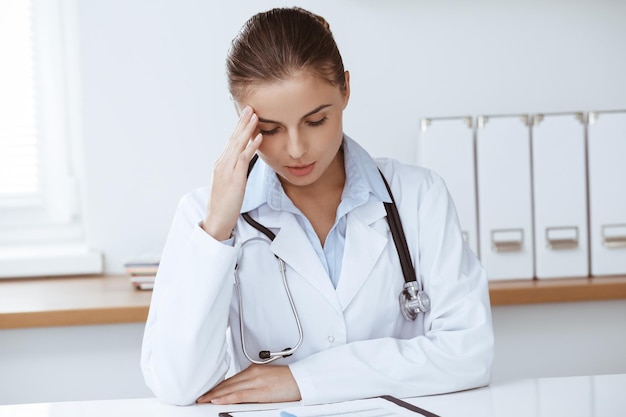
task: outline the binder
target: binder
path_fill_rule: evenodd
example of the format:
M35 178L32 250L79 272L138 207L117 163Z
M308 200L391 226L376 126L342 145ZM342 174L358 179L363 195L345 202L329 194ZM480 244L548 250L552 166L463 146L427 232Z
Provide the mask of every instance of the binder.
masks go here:
M616 111L614 112L591 112L588 117L588 145L590 237L591 253L591 274L595 276L625 274L626 270L626 111Z
M529 117L525 115L517 116L479 116L477 120L476 141L476 161L478 201L479 246L481 261L490 280L517 279L532 279L534 275L534 264L533 243L530 137Z
M339 415L348 417L364 415L379 410L387 415L392 416L413 415L427 417L439 417L438 415L392 396L385 395L379 397L335 403L297 407L275 410L249 410L222 412L218 414L221 417L245 417L249 416L266 417L305 417Z
M416 164L431 169L443 178L455 204L463 233L463 237L470 248L475 254L479 255L477 217L475 169L474 132L472 117L453 117L449 118L427 118L421 120L421 133L417 143Z
M533 117L532 136L532 150L535 250L535 274L537 278L582 277L589 276L588 232L587 211L587 180L586 161L585 120L583 112L575 114L538 114Z

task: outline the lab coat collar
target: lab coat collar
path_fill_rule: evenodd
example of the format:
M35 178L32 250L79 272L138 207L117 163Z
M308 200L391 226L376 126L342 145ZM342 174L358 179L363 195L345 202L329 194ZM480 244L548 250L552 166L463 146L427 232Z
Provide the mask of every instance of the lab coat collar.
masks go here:
M391 243L387 237L373 228L373 224L386 216L386 211L380 201L371 196L367 203L355 209L348 214L348 220L342 267L336 290L336 295L343 310L347 307L364 283L378 261L386 246Z
M266 205L261 206L254 214L255 219L266 227L276 231L276 236L270 247L273 253L284 260L289 267L306 280L340 313L348 306L374 268L387 244L391 244L388 238L372 227L374 223L384 218L387 214L382 203L372 196L367 202L351 211L347 217L346 240L341 275L338 286L334 288L326 270L293 213L273 210Z
M265 216L260 216L261 222L266 221L271 222L271 217L279 221L275 225L280 229L270 247L274 254L284 260L286 264L301 276L327 300L329 304L335 308L338 313L341 313L341 309L337 300L337 295L327 272L301 226L293 213L284 211L264 219Z

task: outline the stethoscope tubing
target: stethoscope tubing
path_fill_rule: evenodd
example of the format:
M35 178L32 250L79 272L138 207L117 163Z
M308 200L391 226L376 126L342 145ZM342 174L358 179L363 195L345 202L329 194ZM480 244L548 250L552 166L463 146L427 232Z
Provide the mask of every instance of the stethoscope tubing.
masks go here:
M239 263L235 267L234 282L237 293L239 305L239 322L242 350L245 356L251 363L261 365L270 363L281 358L289 356L295 352L301 346L303 339L303 332L302 325L290 289L286 274L286 265L283 259L274 255L278 261L279 265L279 270L281 274L285 290L298 330L298 342L292 347L287 348L280 352L264 351L258 352L262 360L253 359L249 354L247 350L245 341L244 320L243 303L241 290L241 286L238 275L238 271ZM253 241L261 241L268 243L263 237L253 237L242 242L239 251L246 244Z

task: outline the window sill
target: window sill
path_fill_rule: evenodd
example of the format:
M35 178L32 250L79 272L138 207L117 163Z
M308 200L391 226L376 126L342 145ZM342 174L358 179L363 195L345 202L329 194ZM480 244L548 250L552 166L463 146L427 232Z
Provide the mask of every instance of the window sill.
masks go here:
M87 248L80 244L62 244L60 245L0 247L0 278L14 278L75 275L98 274L103 273L103 261L102 254Z
M126 275L96 275L94 276L59 277L52 278L12 279L0 280L0 329L107 324L146 322L152 292L135 290Z

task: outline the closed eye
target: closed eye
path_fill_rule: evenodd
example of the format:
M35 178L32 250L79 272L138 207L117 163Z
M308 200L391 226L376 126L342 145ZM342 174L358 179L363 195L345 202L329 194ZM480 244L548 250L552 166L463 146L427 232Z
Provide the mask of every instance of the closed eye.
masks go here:
M277 126L276 128L269 130L261 130L260 128L259 132L264 136L270 136L275 134L278 133L279 128Z
M318 120L312 121L307 121L306 124L311 127L315 127L323 125L327 120L327 119L326 115L324 117ZM269 130L265 130L261 129L258 131L264 136L271 136L276 134L279 133L280 127L276 127L274 128Z
M327 119L327 117L326 116L321 119L316 121L310 121L306 122L308 126L314 127L319 126L325 123Z

